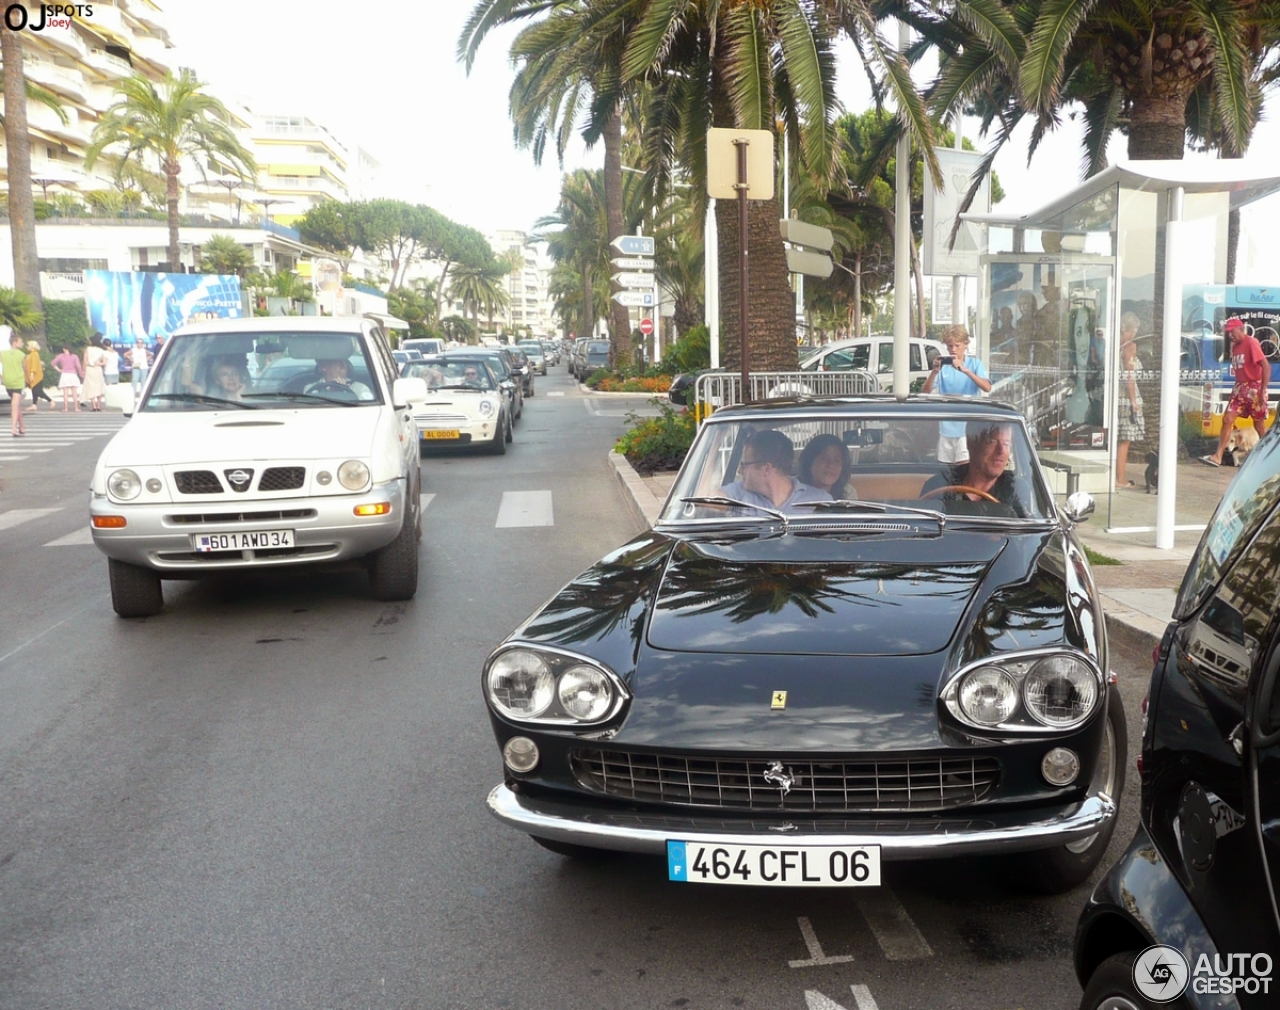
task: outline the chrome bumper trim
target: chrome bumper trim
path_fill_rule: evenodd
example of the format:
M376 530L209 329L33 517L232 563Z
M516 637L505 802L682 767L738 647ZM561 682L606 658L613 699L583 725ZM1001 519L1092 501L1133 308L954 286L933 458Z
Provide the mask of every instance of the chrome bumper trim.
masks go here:
M926 830L919 819L920 830L895 830L883 820L884 830L829 832L760 830L759 826L746 821L741 830L697 830L697 819L584 810L578 805L518 795L503 783L492 790L486 801L491 813L504 823L533 836L600 849L663 855L666 851L666 841L671 838L703 844L777 843L809 843L850 847L879 845L884 861L1005 853L1050 848L1086 838L1102 829L1117 812L1116 802L1104 795L1088 797L1068 814L1003 826L986 821L970 822L974 827L961 827L964 822L939 820L935 830ZM683 827L694 823L694 831Z

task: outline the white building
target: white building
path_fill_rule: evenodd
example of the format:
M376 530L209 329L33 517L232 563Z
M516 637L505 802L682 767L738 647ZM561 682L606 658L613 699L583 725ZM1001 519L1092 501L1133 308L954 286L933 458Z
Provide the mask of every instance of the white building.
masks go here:
M554 265L545 243L537 241L523 231L501 230L486 236L497 258L511 254L518 258L519 266L505 277L509 303L504 324L510 332L523 332L527 326L535 336L544 336L559 332L553 305L549 292L550 274Z

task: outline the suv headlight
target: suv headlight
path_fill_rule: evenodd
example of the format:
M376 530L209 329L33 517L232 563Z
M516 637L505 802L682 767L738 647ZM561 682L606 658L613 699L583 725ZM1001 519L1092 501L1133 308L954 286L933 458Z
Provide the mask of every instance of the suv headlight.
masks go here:
M338 467L337 474L339 483L347 490L356 491L363 489L368 483L370 478L370 470L366 464L357 460L349 460L344 462Z
M610 670L587 658L542 647L511 647L495 653L487 662L483 679L486 700L502 716L512 721L559 725L591 725L607 721L616 715L630 696L620 679Z
M961 722L976 728L1039 732L1075 729L1087 721L1105 697L1104 680L1098 668L1083 654L1063 651L1007 654L967 668L951 679L943 689L942 698L950 713Z
M108 478L107 483L108 490L112 497L121 500L132 500L140 494L142 489L142 482L138 474L133 469L119 469L112 472Z

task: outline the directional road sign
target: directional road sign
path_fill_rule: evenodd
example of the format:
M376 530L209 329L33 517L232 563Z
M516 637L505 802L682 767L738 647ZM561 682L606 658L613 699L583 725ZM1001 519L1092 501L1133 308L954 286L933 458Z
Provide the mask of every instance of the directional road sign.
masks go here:
M834 243L834 237L831 230L792 218L780 220L780 228L783 239L794 244L823 252L830 252Z
M653 256L655 251L654 237L630 235L623 235L617 237L610 243L611 247L624 256Z
M829 277L833 271L833 263L831 257L823 253L814 252L804 249L789 248L785 250L788 269L791 273L796 273L823 278Z
M612 281L625 288L640 289L650 289L654 287L655 276L651 273L638 273L620 272L612 275Z
M651 307L655 305L655 294L651 291L622 291L615 293L612 297L615 302L623 306L632 307Z
M611 260L612 266L618 270L629 271L652 271L654 264L654 260L647 258L634 258L616 257Z

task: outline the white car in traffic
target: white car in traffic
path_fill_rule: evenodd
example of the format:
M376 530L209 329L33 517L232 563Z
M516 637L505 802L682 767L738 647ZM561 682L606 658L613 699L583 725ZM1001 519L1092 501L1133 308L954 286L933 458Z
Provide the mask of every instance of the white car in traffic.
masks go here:
M420 479L416 432L407 403L426 397L423 381L401 378L383 331L373 322L356 318L274 317L197 322L178 330L155 363L133 417L104 448L91 479L90 518L94 543L108 556L113 608L123 617L151 616L163 609L162 579L194 579L214 573L357 561L368 568L374 597L385 600L408 599L417 591L420 526Z
M402 365L402 375L422 380L425 385L425 397L410 404L421 448L462 447L479 447L486 452L502 455L513 438L513 420L498 377L493 373L487 355L453 352L446 356L431 357Z

